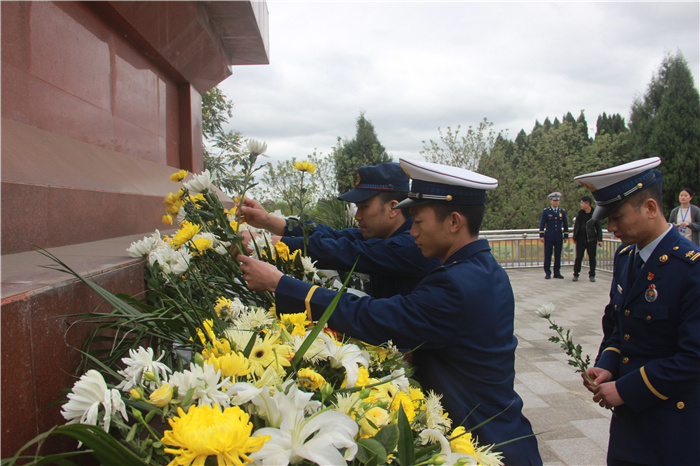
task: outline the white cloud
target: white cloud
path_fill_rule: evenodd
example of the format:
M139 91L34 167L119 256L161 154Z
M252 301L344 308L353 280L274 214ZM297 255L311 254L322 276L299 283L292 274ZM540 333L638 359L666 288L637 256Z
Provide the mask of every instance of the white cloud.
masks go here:
M700 88L700 8L697 2L616 3L594 2L586 3L376 2L269 2L271 65L236 67L232 76L220 85L234 103L233 127L249 137L268 141L271 158L303 158L315 149L328 154L338 138L354 138L356 120L362 110L374 125L380 140L393 157L418 157L424 139L438 139L437 127L476 126L485 116L513 139L522 128L529 134L536 120L560 118L568 111L577 117L582 109L593 134L597 117L604 112L621 114L627 120L634 97L643 93L666 52L682 51Z

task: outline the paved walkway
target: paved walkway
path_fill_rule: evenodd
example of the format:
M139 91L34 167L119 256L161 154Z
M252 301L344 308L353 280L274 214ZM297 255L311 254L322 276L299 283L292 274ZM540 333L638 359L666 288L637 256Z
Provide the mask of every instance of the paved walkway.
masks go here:
M605 465L608 437L610 413L592 401L592 395L583 387L580 376L568 362L568 357L558 345L547 340L556 333L550 329L548 321L535 315L535 310L544 303L551 302L556 306L553 319L556 324L572 331L573 343L582 345L583 353L594 359L602 337L601 318L608 296L612 274L599 271L596 283L589 282L585 267L578 282L571 282L572 267L562 267L565 280L545 280L542 268L507 269L515 294L515 332L519 342L516 354L516 390L524 401L524 413L530 420L537 435L540 452L545 465Z

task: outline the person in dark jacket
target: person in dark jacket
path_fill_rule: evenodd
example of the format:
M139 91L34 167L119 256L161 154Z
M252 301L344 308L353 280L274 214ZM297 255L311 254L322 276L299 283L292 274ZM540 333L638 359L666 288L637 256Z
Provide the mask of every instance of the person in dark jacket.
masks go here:
M573 241L576 246L576 254L573 273L573 281L578 281L583 259L584 252L587 252L589 260L589 280L595 283L596 259L597 246L602 246L602 229L600 221L592 219L594 209L592 207L592 198L589 196L583 196L580 201L581 210L577 214L575 218L573 237Z
M392 209L405 198L410 190L408 177L398 163L385 163L374 166L360 167L355 174L355 188L337 198L357 205L355 217L359 227L335 230L326 225L312 224L306 251L308 256L316 262L316 268L349 271L355 266L354 271L370 275L363 290L372 297L383 298L395 295L407 295L432 270L440 265L437 259L424 257L416 246L415 241L410 235L412 220L405 209ZM270 231L273 235L273 242L282 241L293 251L304 247L304 237L300 226L291 227L287 219L270 214L256 201L245 198L241 208L242 219L252 226Z
M582 185L592 190L597 205L593 219L608 218L608 230L623 242L615 254L610 296L603 319L603 339L595 366L586 370L593 383L584 378L584 384L594 395L592 399L603 407L615 409L611 420L607 463L612 466L645 465L697 465L700 457L700 255L698 247L681 235L664 217L662 209L662 173L654 168L662 162L656 156L574 178Z
M522 413L523 401L514 389L516 339L514 335L514 297L508 276L492 255L486 239L479 239L479 229L483 218L486 190L497 187L497 180L467 170L401 158L400 163L413 179L409 198L396 207L409 206L414 220L411 233L424 256L440 259L443 265L429 273L409 295L380 299L343 294L327 323L330 328L372 344L378 344L390 340L399 348L415 348L413 355L417 378L424 390L432 390L443 396L442 402L454 423L473 429L481 445L498 444L506 465L541 465L542 461L530 423ZM284 275L272 265L247 256L239 255L243 277L251 289L275 292L277 312L306 312L312 320L317 320L338 293Z

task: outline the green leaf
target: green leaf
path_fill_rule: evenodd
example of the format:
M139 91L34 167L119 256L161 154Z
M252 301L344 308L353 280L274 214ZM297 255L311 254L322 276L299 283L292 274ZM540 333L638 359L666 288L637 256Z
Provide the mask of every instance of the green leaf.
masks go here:
M398 444L399 440L399 427L395 424L390 424L380 429L377 433L373 438L380 442L385 448L387 452L393 452L396 448Z
M357 441L358 451L356 458L365 465L372 466L381 464L385 464L387 460L387 451L381 443L373 438L369 438L365 439L361 439Z
M415 454L413 440L413 436L410 424L406 416L402 406L400 406L398 414L398 422L399 436L397 453L398 453L397 461L402 466L411 466L414 464Z

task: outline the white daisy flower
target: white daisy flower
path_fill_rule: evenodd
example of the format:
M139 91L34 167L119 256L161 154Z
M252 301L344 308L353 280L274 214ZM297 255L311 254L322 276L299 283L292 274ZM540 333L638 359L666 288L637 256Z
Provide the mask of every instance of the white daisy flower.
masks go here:
M269 311L259 307L252 306L248 308L247 312L242 312L236 320L236 324L239 329L247 330L251 330L260 328L271 325L274 321L274 317L270 315Z
M126 365L125 369L118 371L118 374L123 376L124 380L114 388L127 392L136 387L144 384L144 374L148 372L152 373L158 382L150 381L145 383L151 390L155 390L163 381L167 380L168 374L172 371L169 367L160 361L164 356L166 352L162 351L158 359L154 360L154 353L152 348L139 347L137 350L129 349L129 357L122 358L122 362Z
M548 319L551 316L555 309L555 306L551 301L540 306L536 311L536 315L542 318Z
M124 420L127 420L126 407L118 390L108 388L101 374L94 369L88 371L75 383L71 392L67 397L69 401L62 407L61 414L67 420L67 424L73 424L78 423L92 425L98 425L98 413L100 405L105 409L101 424L106 433L109 429L112 415L120 413Z

